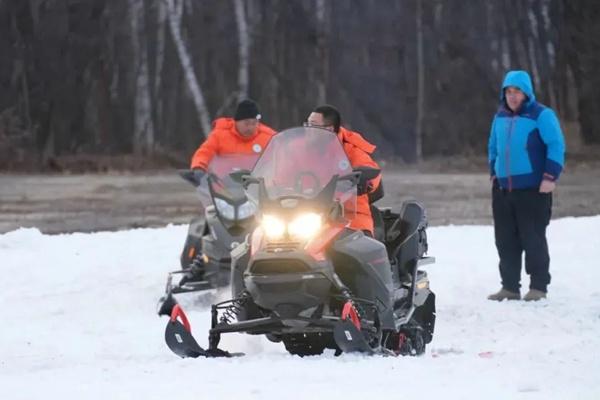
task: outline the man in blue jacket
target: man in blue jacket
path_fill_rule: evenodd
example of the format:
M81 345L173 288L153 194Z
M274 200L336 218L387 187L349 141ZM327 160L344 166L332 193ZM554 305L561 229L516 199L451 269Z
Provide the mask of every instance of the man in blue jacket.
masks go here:
M546 228L551 218L552 192L563 168L565 148L564 139L559 122L553 110L537 102L529 74L524 71L510 71L506 75L502 85L500 106L493 120L488 145L488 155L491 178L493 182L492 204L496 245L500 260L499 266L502 286L500 291L489 296L490 300L520 299L520 280L523 250L525 254L525 268L530 277L530 290L524 297L525 301L538 300L546 297L547 287L550 282L548 245L546 239Z

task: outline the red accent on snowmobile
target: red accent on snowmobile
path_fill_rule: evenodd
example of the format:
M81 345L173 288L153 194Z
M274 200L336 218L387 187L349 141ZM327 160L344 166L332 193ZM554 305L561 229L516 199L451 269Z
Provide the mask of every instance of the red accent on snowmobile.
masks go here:
M262 228L258 227L253 231L253 232L251 236L251 246L250 250L251 252L251 256L254 256L257 251L260 247L263 239L263 233Z
M354 326L360 331L361 327L361 325L359 317L357 312L356 309L351 301L347 301L344 305L342 312L341 319L345 321L349 317Z
M400 354L404 347L407 339L405 334L403 333L399 333L398 336L398 342L395 351L396 354Z
M191 333L191 326L187 317L183 310L179 304L176 304L173 309L170 318L171 322L175 322L176 321L179 316L186 330Z
M328 227L325 231L315 238L315 239L308 243L305 249L314 259L320 261L325 260L325 255L323 251L328 244L345 228L341 225L334 225Z

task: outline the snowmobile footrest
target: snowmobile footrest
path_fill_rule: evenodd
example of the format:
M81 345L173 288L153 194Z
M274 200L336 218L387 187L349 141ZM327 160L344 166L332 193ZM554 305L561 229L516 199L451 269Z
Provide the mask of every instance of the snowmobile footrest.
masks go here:
M350 320L344 320L335 324L333 333L336 344L344 353L349 352L360 352L370 354L374 354L375 352L367 342L364 337L363 333L357 329L355 325Z
M215 286L208 281L193 281L191 282L187 282L181 286L173 286L172 291L173 294L188 293L200 291L204 291L208 290L215 289Z

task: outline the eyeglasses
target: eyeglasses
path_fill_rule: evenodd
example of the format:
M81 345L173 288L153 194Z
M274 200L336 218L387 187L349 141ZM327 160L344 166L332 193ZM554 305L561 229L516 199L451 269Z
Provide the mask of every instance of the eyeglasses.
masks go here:
M320 125L311 123L307 121L303 123L303 127L309 127L316 128L327 129L331 127L331 125Z

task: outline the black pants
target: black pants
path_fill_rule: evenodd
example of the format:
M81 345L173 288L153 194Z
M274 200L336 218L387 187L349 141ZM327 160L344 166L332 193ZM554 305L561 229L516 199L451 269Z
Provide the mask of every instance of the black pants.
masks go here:
M530 288L546 292L551 279L549 271L549 256L546 235L546 229L551 217L552 197L551 193L546 194L540 193L536 190L514 190L510 192L495 187L492 191L492 202L495 236L495 240L500 260L499 267L503 288L515 292L519 292L522 260L522 253L525 252L525 268L530 277Z

